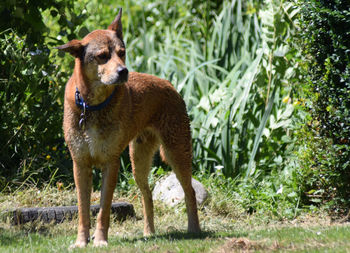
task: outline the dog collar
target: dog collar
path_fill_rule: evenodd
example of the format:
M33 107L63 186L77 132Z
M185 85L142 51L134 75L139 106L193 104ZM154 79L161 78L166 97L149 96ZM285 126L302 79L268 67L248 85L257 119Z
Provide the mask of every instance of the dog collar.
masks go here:
M88 105L84 100L80 93L80 92L76 86L75 98L75 102L78 108L79 108L83 111L82 112L80 116L79 125L80 128L84 128L85 123L86 119L86 111L96 111L101 110L106 107L111 100L115 94L117 90L117 86L116 86L112 93L106 100L101 103L97 105Z
M80 93L80 92L77 87L76 89L75 96L75 102L78 107L84 111L96 111L101 110L106 107L113 97L117 90L117 88L116 86L112 93L106 100L101 103L97 105L88 105L84 100Z

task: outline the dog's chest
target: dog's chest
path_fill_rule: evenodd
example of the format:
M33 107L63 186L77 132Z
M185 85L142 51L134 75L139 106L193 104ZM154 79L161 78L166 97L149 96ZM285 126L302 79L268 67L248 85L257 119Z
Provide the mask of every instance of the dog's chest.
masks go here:
M113 153L117 150L117 146L119 142L117 136L118 136L114 131L110 131L106 132L106 131L95 126L91 126L86 128L80 138L82 138L82 141L79 141L78 150L86 154L83 156L90 157L96 166L99 166L108 163L111 158L115 154Z
M94 158L99 158L100 161L107 153L108 149L111 144L109 138L105 136L101 132L100 130L95 127L88 127L90 128L86 129L83 136L84 136L85 143L87 144L90 155Z

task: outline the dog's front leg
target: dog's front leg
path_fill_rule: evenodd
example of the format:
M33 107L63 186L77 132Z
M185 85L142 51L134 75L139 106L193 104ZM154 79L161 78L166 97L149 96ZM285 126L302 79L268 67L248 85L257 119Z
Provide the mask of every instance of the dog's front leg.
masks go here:
M89 240L90 218L90 201L91 197L92 177L92 169L89 165L84 162L80 162L74 161L73 164L74 175L74 179L76 187L78 199L78 213L79 219L78 232L77 239L75 244L70 247L74 248L77 247L81 248L86 246Z
M113 193L116 186L119 167L119 158L118 161L115 163L108 164L102 171L102 184L100 206L100 210L97 219L96 229L94 235L94 246L100 247L101 246L107 246L108 242L108 232L110 221L110 215L111 205L113 197Z

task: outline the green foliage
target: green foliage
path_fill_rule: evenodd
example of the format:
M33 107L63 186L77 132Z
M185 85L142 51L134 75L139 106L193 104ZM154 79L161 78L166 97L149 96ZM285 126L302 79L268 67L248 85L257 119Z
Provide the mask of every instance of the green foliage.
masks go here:
M301 189L298 183L297 175L288 173L288 170L281 173L273 172L262 179L249 178L248 180L225 178L222 174L213 174L208 177L198 177L204 183L211 193L210 207L214 212L224 216L228 216L233 218L238 215L247 214L253 214L265 215L268 217L274 217L278 219L292 219L296 217L302 212L303 208L301 205Z
M75 24L66 20L67 10L71 10L73 7L73 1L69 0L57 1L58 0L38 1L29 2L24 0L4 0L0 5L0 32L10 28L16 31L17 34L21 37L25 35L25 41L26 47L31 47L38 43L42 44L45 40L45 35L49 34L50 30L46 25L43 19L43 11L47 10L52 17L59 17L59 23L63 31L67 28L71 27Z
M26 45L26 38L20 37L12 30L6 30L0 34L0 56L1 62L0 85L0 107L2 112L0 118L2 125L0 129L0 135L3 142L0 154L0 164L1 168L0 183L2 189L5 185L22 184L25 179L35 184L44 181L48 181L59 168L61 175L67 174L67 152L62 138L62 90L57 82L60 75L56 76L56 67L49 62L49 51L44 47L38 48L34 51L29 51Z
M4 144L1 149L0 160L1 171L0 176L0 189L9 186L27 184L41 184L45 182L53 183L58 180L65 180L72 181L70 170L70 161L67 150L63 141L62 126L63 83L65 83L69 73L64 73L55 65L63 62L55 60L50 53L50 47L63 43L61 39L66 38L75 38L76 29L85 17L81 15L77 15L72 12L74 6L72 1L67 0L61 1L52 0L35 2L21 1L3 1L0 5L0 56L1 62L0 85L0 106L2 111L1 118L2 126L0 130L0 137ZM50 37L53 33L47 22L48 18L55 19L58 25L52 27L61 33L59 39Z
M39 4L22 3L16 6L30 6L40 11L38 18L46 26L40 26L42 35L30 35L34 28L26 34L20 29L23 24L34 26L16 18L10 25L16 30L2 33L1 42L4 73L0 96L2 109L8 113L1 116L4 123L0 136L6 143L1 159L1 164L6 170L1 171L2 186L13 179L22 182L27 178L36 183L46 181L54 182L61 180L67 185L72 182L70 169L71 165L63 140L61 126L63 93L64 85L72 70L73 59L48 48L64 43L71 39L84 37L89 31L106 28L117 13L119 3L123 3L123 21L124 37L127 47L127 65L130 70L150 73L170 80L185 99L192 122L194 160L193 167L196 175L204 179L211 176L218 177L218 184L227 184L223 191L235 191L243 196L242 207L253 212L269 208L280 217L294 217L298 210L299 197L304 187L297 185L300 181L298 165L293 154L295 138L293 131L296 120L303 118L293 86L299 77L298 52L289 41L295 32L295 22L299 9L287 1L267 1L263 3L254 0L212 1L184 1L166 0L161 2L145 0L132 0L120 2L90 0L73 2L60 0L61 8L53 0L46 8ZM122 158L120 186L127 191L134 182L130 177L130 165L126 152ZM99 188L99 172L94 171L94 187ZM8 64L10 60L20 64L12 65ZM160 172L154 168L153 175ZM292 210L287 214L283 208Z
M210 154L218 154L219 160L213 155L211 160L215 160L218 164L223 166L224 174L232 177L242 174L248 177L258 171L257 175L268 173L271 169L280 167L287 159L286 149L291 137L287 130L291 125L290 119L294 109L290 102L282 103L282 98L288 95L297 72L293 56L297 53L288 47L287 42L293 30L293 22L296 9L290 4L280 4L279 2L271 1L260 9L259 13L244 15L231 23L223 34L233 31L232 37L238 34L238 43L231 45L217 45L217 41L223 41L214 37L212 47L227 48L237 48L237 52L232 53L238 57L232 60L233 66L219 66L228 69L232 69L230 73L224 76L224 80L220 80L216 86L212 85L208 95L201 98L199 105L208 104L206 115L206 121L210 124L204 124L198 121L199 140L206 140L205 150L211 149ZM206 137L205 128L210 133L217 133L211 138ZM233 55L228 52L223 55L216 55L219 59L226 55ZM238 9L237 13L248 13ZM234 10L227 10L227 13L234 13ZM237 28L237 23L244 25ZM229 18L224 20L233 20ZM221 135L217 135L218 131Z
M272 2L267 5L259 5L252 1L244 2L239 1L223 2L220 12L211 16L211 25L206 34L189 32L187 24L196 17L189 17L181 22L176 20L168 27L152 27L146 32L141 32L139 38L128 39L127 44L133 49L128 51L128 63L130 68L143 72L150 72L168 79L174 84L184 97L192 120L192 129L194 140L194 168L204 173L215 172L215 167L221 168L227 177L254 174L257 166L260 174L266 170L267 174L273 167L277 168L287 161L287 147L291 140L291 136L286 129L291 126L290 118L293 114L292 100L282 103L282 98L291 93L291 85L298 73L296 64L293 57L297 52L287 47L287 42L294 29L293 23L297 10L289 3ZM163 33L166 39L159 43L155 43L158 33ZM196 23L199 27L203 25L199 30L205 29L204 24Z
M171 0L160 3L150 3L146 2L141 6L132 1L125 3L129 8L124 9L125 39L129 47L127 65L137 71L154 73L171 80L183 95L189 108L190 115L193 120L195 168L204 172L213 171L215 166L223 166L224 174L232 177L248 171L254 172L257 160L259 165L268 164L275 158L268 153L273 149L272 143L277 142L286 134L285 129L289 123L288 119L294 110L289 103L281 103L281 98L290 91L277 82L289 66L283 62L288 49L282 50L285 38L289 36L291 21L285 17L293 8L273 2L263 7L264 11L258 12L261 6L252 1L245 3L238 1L226 2L219 4L213 2L187 1L183 3ZM50 35L47 39L47 43L63 43L64 38L71 39L70 33L82 37L85 32L96 28L96 22L101 22L102 28L107 25L116 13L116 9L102 8L101 13L97 13L99 2L90 0L88 4L76 3L74 6L81 15L68 12L64 14L53 11L54 7L42 9L45 21L51 28ZM76 17L87 17L85 26L81 26L81 20ZM281 94L270 99L272 93L275 96L275 85ZM280 165L281 159L277 154L276 164ZM67 62L64 62L63 70L67 69ZM274 69L276 64L280 64L278 71ZM55 81L64 84L64 79ZM284 148L279 152L283 156ZM104 1L106 7L109 1ZM71 21L62 18L69 17ZM275 57L275 50L279 56ZM273 27L278 25L278 30Z
M300 21L304 54L307 55L308 67L308 83L306 88L312 103L309 109L313 118L309 123L310 134L304 141L308 145L306 160L310 159L305 167L305 171L310 171L309 189L310 195L321 195L323 199L331 200L335 203L349 206L350 182L350 78L350 36L349 32L350 26L350 5L348 1L320 1L314 0L307 3L301 2L302 14Z

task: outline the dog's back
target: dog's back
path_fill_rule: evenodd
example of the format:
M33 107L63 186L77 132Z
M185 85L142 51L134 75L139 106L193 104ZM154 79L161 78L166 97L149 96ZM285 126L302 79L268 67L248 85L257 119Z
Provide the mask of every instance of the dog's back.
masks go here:
M178 131L182 133L178 138L182 138L186 137L187 142L191 140L189 122L184 101L169 81L147 74L132 72L126 85L128 92L128 98L131 102L131 115L133 118L133 123L137 125L138 131L145 128L150 127L157 131L164 140L164 142L170 142L171 145L175 144L176 140L166 140L169 135L173 135L177 136Z

